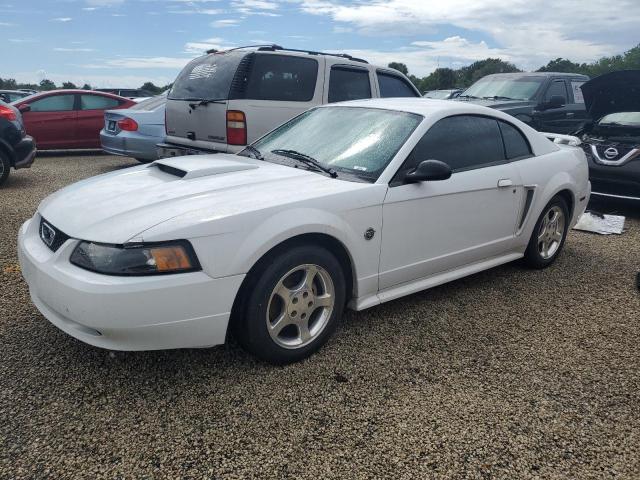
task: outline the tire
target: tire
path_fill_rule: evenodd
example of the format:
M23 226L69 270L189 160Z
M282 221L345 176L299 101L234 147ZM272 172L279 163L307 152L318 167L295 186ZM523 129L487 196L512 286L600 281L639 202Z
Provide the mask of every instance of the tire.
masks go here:
M560 253L564 245L566 238L570 221L570 216L569 209L565 200L559 196L555 196L544 209L536 223L531 236L529 243L525 252L524 261L529 267L537 269L542 269L551 265L556 259Z
M253 273L241 293L238 318L234 320L234 334L241 346L254 356L273 364L287 364L301 360L313 354L328 340L335 330L343 312L345 301L345 277L341 265L334 255L321 246L301 245L282 252L271 261L266 262Z
M0 186L6 181L8 177L10 172L11 164L7 156L4 152L0 151Z
M155 160L144 159L140 158L136 158L134 159L143 164L147 164L152 162Z

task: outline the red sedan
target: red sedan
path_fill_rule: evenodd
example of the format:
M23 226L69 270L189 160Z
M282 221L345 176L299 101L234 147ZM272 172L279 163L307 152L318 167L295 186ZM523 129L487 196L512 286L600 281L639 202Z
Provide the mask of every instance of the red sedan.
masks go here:
M12 104L22 112L23 119L27 133L35 138L38 150L54 149L101 148L100 137L100 132L104 125L104 111L131 107L136 103L123 97L106 93L86 90L56 90L36 94L17 101Z

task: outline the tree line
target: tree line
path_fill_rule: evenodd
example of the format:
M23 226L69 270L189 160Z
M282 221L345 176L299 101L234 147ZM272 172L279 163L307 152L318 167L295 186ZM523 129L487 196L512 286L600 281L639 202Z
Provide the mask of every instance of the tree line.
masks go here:
M426 77L419 78L409 73L408 68L404 63L392 62L388 66L396 69L407 75L421 92L438 89L466 88L479 79L489 74L518 72L522 71L515 64L495 58L487 58L458 69L444 68L438 68ZM635 69L640 69L640 44L621 54L603 58L591 63L577 63L567 59L559 58L552 60L535 71L550 72L577 73L587 75L592 78L613 71Z
M487 58L458 69L444 68L438 68L427 76L421 78L409 73L407 65L397 62L392 62L387 66L398 70L405 74L421 92L429 90L440 89L466 88L479 79L489 74L518 72L522 71L515 64L495 58ZM592 78L611 71L633 69L640 69L640 44L621 54L603 58L591 63L577 63L567 59L559 58L552 60L537 70L541 72L550 71L585 74ZM78 88L92 90L91 85L85 84L81 87L76 86L73 82L64 82L58 87L52 80L44 79L38 84L17 83L15 79L6 79L0 78L0 89L13 89L28 88L42 91L58 89L73 89ZM146 82L140 88L148 91L153 94L159 94L171 88L172 84L157 86L152 82Z

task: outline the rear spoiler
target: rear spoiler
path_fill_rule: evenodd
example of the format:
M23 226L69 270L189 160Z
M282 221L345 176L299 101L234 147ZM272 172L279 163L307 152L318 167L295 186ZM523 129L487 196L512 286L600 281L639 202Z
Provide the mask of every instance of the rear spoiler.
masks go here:
M542 136L543 135L556 144L572 146L576 147L582 144L581 140L577 137L569 135L559 134L553 133L541 132Z

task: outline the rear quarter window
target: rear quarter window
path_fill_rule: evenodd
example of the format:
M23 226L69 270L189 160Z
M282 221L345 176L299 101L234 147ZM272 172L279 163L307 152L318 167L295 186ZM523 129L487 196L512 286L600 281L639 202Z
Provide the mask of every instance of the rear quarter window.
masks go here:
M318 73L318 62L314 59L296 57L292 56L257 54L253 61L246 86L245 95L247 99L305 102L313 100Z
M506 122L498 121L504 144L505 152L507 159L511 160L533 156L529 143L523 134L515 127Z
M396 75L381 72L377 72L377 76L380 89L380 95L382 98L397 97L417 97L419 96L406 80Z

